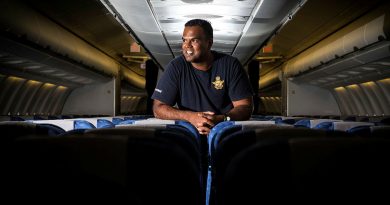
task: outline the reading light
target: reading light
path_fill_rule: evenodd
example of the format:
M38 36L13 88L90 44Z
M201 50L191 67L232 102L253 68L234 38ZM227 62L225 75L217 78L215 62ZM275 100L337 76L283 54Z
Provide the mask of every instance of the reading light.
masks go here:
M348 89L356 89L360 87L356 84L354 84L346 86Z
M343 87L337 87L333 89L337 92L344 92L347 90Z
M390 78L385 78L387 79L383 79L377 82L381 83L385 83L389 84L390 82Z
M375 84L375 82L371 81L367 82L361 84L364 86L368 86L368 87L376 85Z
M60 90L64 90L69 89L67 87L63 86L59 86L56 88Z
M11 76L7 78L11 81L21 81L25 80L25 79L13 76Z

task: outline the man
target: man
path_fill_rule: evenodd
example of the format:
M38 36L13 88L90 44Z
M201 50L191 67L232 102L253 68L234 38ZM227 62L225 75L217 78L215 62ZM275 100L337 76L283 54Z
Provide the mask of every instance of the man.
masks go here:
M182 55L176 58L169 63L163 75L159 81L152 96L154 100L153 110L156 118L176 120L184 120L189 122L196 127L200 134L208 134L211 128L221 121L232 120L249 120L253 109L253 93L247 76L240 63L237 59L225 54L219 53L211 50L213 42L213 30L209 22L201 19L194 19L187 22L184 29L182 39ZM178 109L173 107L177 103Z

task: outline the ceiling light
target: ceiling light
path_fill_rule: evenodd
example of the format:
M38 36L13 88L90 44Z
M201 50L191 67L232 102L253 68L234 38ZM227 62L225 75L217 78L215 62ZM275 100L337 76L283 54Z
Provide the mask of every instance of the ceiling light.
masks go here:
M12 61L8 61L5 63L10 64L18 64L26 62L22 60L10 60Z
M35 69L43 67L39 65L33 65L31 66L26 66L23 68L30 69Z
M383 65L388 66L390 66L390 62L382 61L378 61L380 62L375 62L375 64Z
M45 73L53 73L57 71L55 70L42 70L38 72Z
M372 67L361 67L362 70L371 71L376 70L376 68Z
M347 73L352 75L356 75L361 73L360 72L356 71L348 71Z

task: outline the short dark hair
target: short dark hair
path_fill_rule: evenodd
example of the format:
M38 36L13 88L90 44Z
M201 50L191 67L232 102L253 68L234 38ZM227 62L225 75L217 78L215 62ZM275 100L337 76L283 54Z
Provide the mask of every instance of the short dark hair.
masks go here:
M210 22L206 20L200 19L191 19L193 20L189 20L185 25L185 27L189 26L198 26L202 27L205 33L207 38L213 38L213 29Z

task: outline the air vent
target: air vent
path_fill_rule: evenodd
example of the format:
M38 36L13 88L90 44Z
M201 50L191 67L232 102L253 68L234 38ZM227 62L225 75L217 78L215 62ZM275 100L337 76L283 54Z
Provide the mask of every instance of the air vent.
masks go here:
M182 0L182 2L191 4L195 4L208 3L213 2L213 0Z
M184 16L185 17L193 19L211 19L222 18L222 16L209 14L193 14Z

